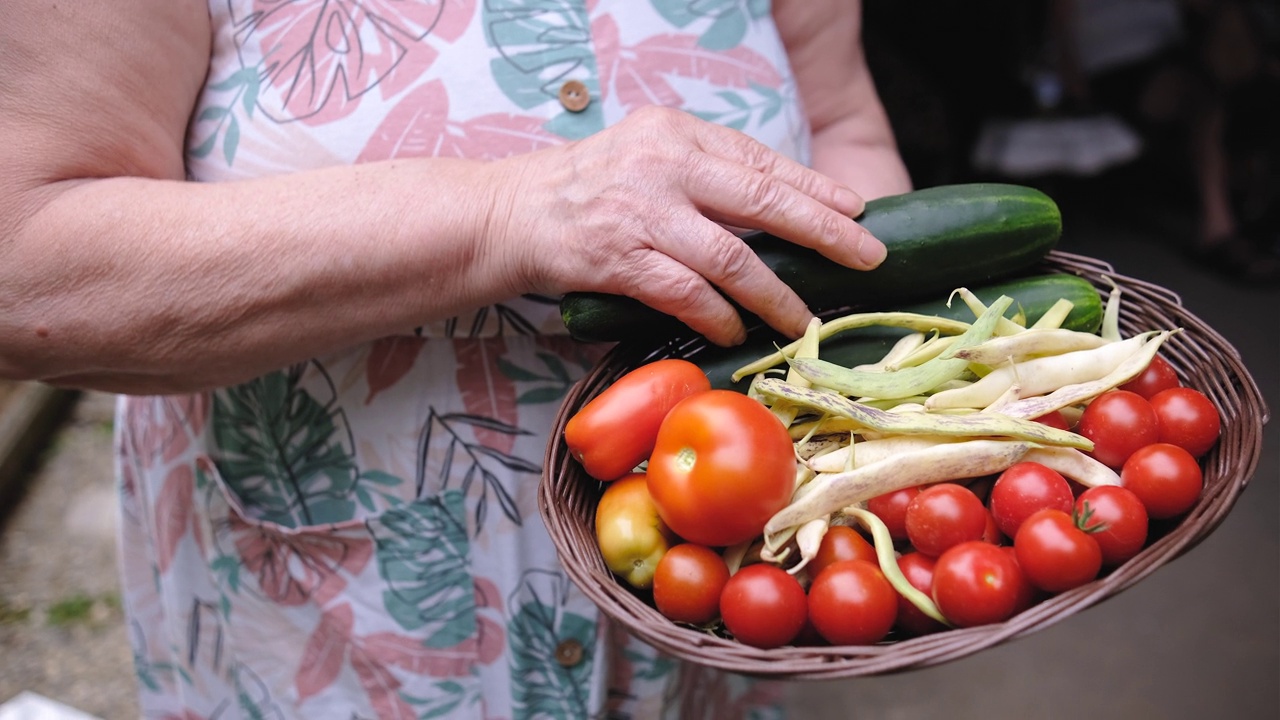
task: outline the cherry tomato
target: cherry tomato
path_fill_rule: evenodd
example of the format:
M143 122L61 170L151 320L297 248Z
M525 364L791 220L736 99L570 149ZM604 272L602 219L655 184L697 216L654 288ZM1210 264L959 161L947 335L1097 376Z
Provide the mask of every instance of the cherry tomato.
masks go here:
M1032 419L1035 421L1051 427L1063 430L1070 430L1069 424L1064 414L1059 410L1055 410L1051 412Z
M1194 505L1203 488L1203 475L1197 460L1187 451L1181 447L1166 443L1156 443L1140 449L1132 455L1121 470L1121 484L1138 496L1151 519L1167 519L1183 514Z
M986 518L984 531L980 539L984 542L995 545L1002 545L1004 536L1000 530L989 508L984 508L986 512Z
M1176 372L1170 364L1157 354L1140 375L1119 387L1119 389L1133 392L1149 400L1163 390L1180 386L1180 382Z
M905 525L910 543L918 551L936 558L949 548L962 542L981 539L986 528L986 509L977 495L966 487L953 483L940 483L923 489L909 504L905 516Z
M648 457L653 449L661 422L672 406L690 395L710 389L710 380L697 365L683 359L669 358L642 365L625 374L589 401L570 418L565 427L565 442L572 456L576 458L591 477L603 481L612 481L630 472Z
M938 558L934 567L932 596L939 610L948 621L959 627L970 627L1004 621L1012 616L1018 600L1019 584L1019 572L1017 564L1001 547L978 541L966 541L951 547Z
M1023 522L1014 540L1017 564L1031 584L1050 593L1059 593L1085 584L1096 578L1101 569L1102 553L1096 540L1077 526L1072 515L1057 509L1043 509L1033 514Z
M915 551L904 554L898 558L898 566L910 585L927 595L931 595L936 559ZM918 636L947 629L945 625L927 615L902 595L898 595L898 605L896 627L907 635Z
M1147 538L1149 523L1147 511L1139 497L1132 491L1122 486L1112 485L1102 485L1085 490L1077 499L1075 509L1081 525L1100 546L1104 567L1113 567L1124 563L1143 549Z
M907 507L913 498L920 493L920 488L914 486L887 493L870 499L867 504L868 511L878 516L886 526L892 539L896 541L903 541L908 540L905 523L905 516Z
M635 473L617 480L607 486L597 505L595 516L595 526L598 546L607 567L633 587L644 589L652 584L655 570L675 537L658 515L657 509L649 495L646 478L643 474Z
M878 566L864 560L845 560L830 565L815 577L808 591L808 610L810 621L821 636L833 645L860 645L873 644L884 638L893 627L898 611L897 594Z
M815 577L828 566L838 561L861 559L877 565L878 560L874 546L857 530L848 526L836 525L829 528L823 538L816 554L807 566L811 576Z
M1039 601L1042 592L1030 582L1017 564L1016 550L1012 545L1000 547L1014 563L1018 567L1016 599L1012 615L1016 615L1031 607Z
M759 537L767 520L789 503L795 484L796 462L792 441L785 427L762 403L737 392L715 389L690 396L671 409L662 423L648 467L649 489L661 517L676 534L690 542L716 547L739 543Z
M745 644L763 648L778 647L792 642L806 625L808 614L808 600L805 591L795 578L777 566L764 563L758 563L741 568L725 585L720 598L720 613L726 629L739 641Z
M1021 523L1033 513L1049 506L1069 513L1074 503L1074 497L1068 481L1059 473L1043 464L1028 461L1014 464L1001 473L994 484L989 501L990 510L1000 531L1010 538L1014 538Z
M653 580L653 595L655 604L660 613L674 621L695 624L710 622L719 615L720 596L731 574L721 555L706 546L683 543L670 548L657 565Z
M1151 398L1150 403L1157 419L1159 442L1174 444L1184 448L1195 458L1202 457L1217 441L1220 434L1220 416L1218 410L1206 395L1192 388L1180 387L1163 391Z
M1130 391L1114 390L1101 394L1085 407L1075 431L1092 441L1095 447L1091 454L1095 459L1114 469L1120 469L1126 460L1135 450L1158 440L1158 427L1155 413L1146 399Z

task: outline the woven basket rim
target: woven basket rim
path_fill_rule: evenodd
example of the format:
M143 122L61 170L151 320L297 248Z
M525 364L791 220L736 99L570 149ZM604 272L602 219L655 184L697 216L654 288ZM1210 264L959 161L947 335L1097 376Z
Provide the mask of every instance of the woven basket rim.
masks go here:
M546 451L538 496L539 509L567 575L598 607L605 616L645 642L677 658L726 671L761 677L815 680L876 675L938 665L1044 629L1127 588L1198 544L1222 522L1255 472L1261 454L1262 428L1271 417L1262 394L1234 346L1183 306L1179 295L1159 285L1117 273L1108 262L1055 249L1033 272L1065 272L1085 278L1105 294L1114 286L1121 290L1120 328L1126 336L1157 327L1182 328L1162 346L1161 353L1185 379L1194 370L1194 386L1212 397L1222 416L1222 432L1217 446L1203 459L1205 490L1196 505L1182 518L1166 527L1153 522L1156 539L1132 559L1087 585L1051 597L1005 622L867 646L792 646L762 650L671 622L607 570L594 543L593 516L601 485L587 476L563 445L563 426L575 410L628 369L657 357L685 354L702 341L673 341L663 344L622 343L614 347L566 396Z

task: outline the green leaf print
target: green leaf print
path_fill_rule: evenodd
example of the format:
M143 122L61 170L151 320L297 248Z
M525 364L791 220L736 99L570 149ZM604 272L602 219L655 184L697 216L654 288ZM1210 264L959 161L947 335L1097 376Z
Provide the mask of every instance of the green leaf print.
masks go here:
M710 50L727 50L738 46L745 37L748 27L748 20L745 14L736 8L735 11L724 14L717 18L711 25L699 38L698 44Z
M460 683L452 680L446 680L435 683L435 696L428 698L420 698L402 694L403 699L414 706L418 713L418 720L428 720L456 716L460 706L465 702L471 706L479 701L480 697L478 693L468 691L467 687Z
M526 573L519 587L509 599L508 641L513 682L513 707L516 717L543 717L572 719L585 717L595 631L595 624L587 618L570 612L564 607L569 591L569 579L557 572L533 570ZM556 658L557 647L565 641L575 641L581 645L583 656L581 662L565 668Z
M386 512L368 524L376 544L376 557L380 575L388 583L383 595L384 607L402 628L414 630L426 627L427 635L424 645L433 648L453 647L476 633L475 590L468 564L469 543L464 521L464 496L459 490L449 490L436 497L407 504Z
M214 457L222 477L254 517L288 527L337 522L352 519L355 508L353 488L358 479L351 439L341 408L319 401L300 385L305 365L298 365L286 371L275 372L246 383L215 393L212 429L221 456Z

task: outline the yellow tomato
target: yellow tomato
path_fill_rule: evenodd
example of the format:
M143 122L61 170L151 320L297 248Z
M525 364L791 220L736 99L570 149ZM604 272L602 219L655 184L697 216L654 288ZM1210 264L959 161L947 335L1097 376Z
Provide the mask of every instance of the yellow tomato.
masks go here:
M596 536L601 553L607 567L636 589L650 588L658 562L677 539L660 518L648 491L646 477L641 473L631 473L608 485L598 504L596 512Z

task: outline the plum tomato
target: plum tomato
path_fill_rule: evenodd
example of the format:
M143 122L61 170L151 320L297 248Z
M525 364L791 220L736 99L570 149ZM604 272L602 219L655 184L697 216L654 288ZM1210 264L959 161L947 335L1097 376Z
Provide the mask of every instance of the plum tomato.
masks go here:
M808 616L808 599L805 591L796 578L777 566L764 563L758 563L743 567L726 582L720 598L720 611L725 627L740 643L762 648L780 647L792 642L806 625Z
M808 612L810 621L820 636L833 645L861 645L874 644L884 638L893 627L898 611L897 594L878 566L864 560L845 560L830 565L815 577L808 590Z
M993 486L988 503L996 523L1002 533L1010 538L1014 538L1021 523L1034 512L1049 506L1070 513L1074 503L1074 497L1069 482L1058 472L1040 463L1026 461L1014 464L1001 473Z
M1113 567L1124 563L1143 549L1147 538L1149 522L1146 508L1136 494L1121 485L1101 485L1086 490L1076 499L1075 509L1079 523L1097 542L1101 550L1104 567Z
M936 559L933 576L932 597L942 615L952 624L959 627L970 627L1001 622L1011 617L1017 605L1020 579L1017 563L1002 547L979 541L967 541L953 546Z
M877 516L886 526L892 539L896 541L904 541L908 539L905 524L905 516L907 507L913 498L920 493L920 487L912 486L880 495L867 501L867 510Z
M674 532L684 540L713 547L729 546L759 537L767 521L789 503L795 486L796 461L792 440L782 422L757 400L730 390L713 389L690 396L673 407L663 420L647 470L649 490L661 517Z
M682 543L670 548L657 565L653 580L653 598L658 611L673 621L694 624L708 623L718 617L720 596L731 574L722 556L708 547L689 543Z
M666 358L640 366L626 373L579 409L566 424L564 434L566 446L591 477L603 481L612 481L630 472L648 457L653 449L661 422L672 407L685 397L710 389L710 380L697 365L684 359Z
M649 494L645 475L634 472L607 485L597 505L595 516L595 526L597 543L606 566L633 587L645 589L651 586L657 566L676 538L660 518Z
M1120 472L1121 485L1134 493L1140 499L1151 519L1166 519L1176 517L1186 512L1195 504L1203 488L1203 474L1198 462L1185 448L1167 443L1155 443L1138 450L1126 462Z
M1018 566L1033 586L1050 593L1059 593L1085 584L1098 577L1102 564L1102 554L1098 542L1078 526L1072 514L1049 508L1035 512L1023 522L1014 540L1014 547Z
M1119 389L1133 392L1149 400L1158 393L1166 389L1179 387L1181 383L1173 367L1160 356L1155 355L1143 372L1131 380L1119 386Z
M874 546L858 531L852 527L841 525L832 525L823 537L816 554L807 566L811 576L815 577L828 566L838 561L861 559L877 565L878 560Z
M1158 440L1158 427L1156 415L1149 402L1137 393L1121 390L1112 390L1103 393L1091 401L1085 408L1076 427L1076 432L1093 442L1094 448L1091 454L1097 460L1114 469L1120 469L1126 460L1135 450Z
M962 542L981 539L987 527L987 511L982 502L974 492L964 486L953 483L939 483L923 489L908 505L904 521L909 541L916 550L936 558L949 548Z
M1150 403L1157 419L1159 442L1174 444L1184 448L1194 457L1199 458L1209 451L1218 440L1221 428L1220 414L1210 399L1200 391L1185 386L1162 391L1151 398Z
M934 569L936 559L918 552L912 551L904 554L898 558L898 566L909 584L926 595L931 595ZM919 636L946 629L945 625L927 615L903 596L899 594L896 627L906 635Z

